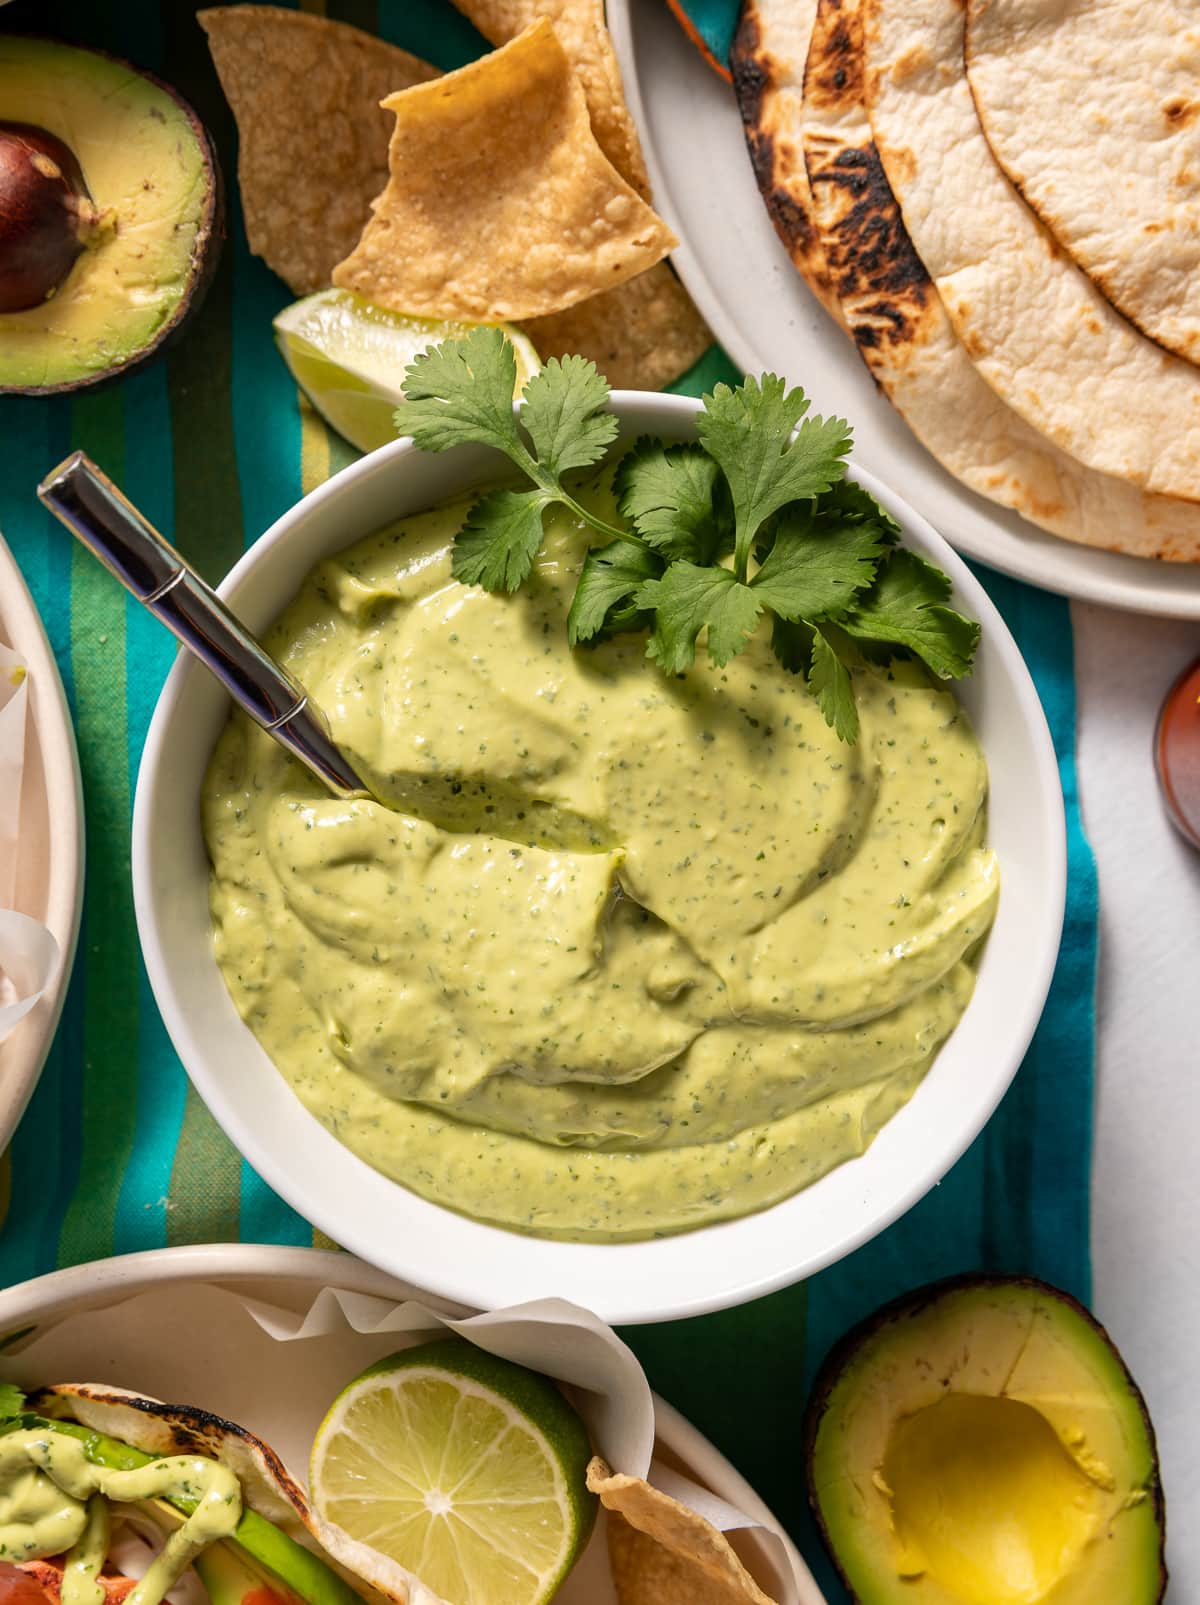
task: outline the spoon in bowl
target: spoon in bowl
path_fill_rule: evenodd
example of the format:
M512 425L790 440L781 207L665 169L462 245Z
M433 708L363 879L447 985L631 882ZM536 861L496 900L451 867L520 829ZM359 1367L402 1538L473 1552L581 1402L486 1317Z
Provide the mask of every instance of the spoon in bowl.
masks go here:
M216 676L240 708L317 777L333 796L346 799L371 796L369 789L333 741L327 719L297 680L271 657L223 601L85 454L76 451L42 481L37 490L42 503L104 564L120 583Z

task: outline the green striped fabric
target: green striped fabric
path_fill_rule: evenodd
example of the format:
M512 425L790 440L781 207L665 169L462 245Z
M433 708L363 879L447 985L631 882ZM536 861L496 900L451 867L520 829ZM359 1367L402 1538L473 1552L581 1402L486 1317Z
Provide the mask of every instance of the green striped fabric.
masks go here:
M214 135L230 190L229 242L207 302L183 339L161 360L112 387L72 398L0 400L0 527L23 569L46 622L76 719L87 806L87 878L81 946L60 1033L0 1178L0 1282L11 1283L64 1265L130 1251L215 1239L304 1244L322 1239L244 1164L191 1089L162 1028L139 957L128 875L131 803L146 726L174 652L170 640L37 506L33 487L44 472L77 446L90 453L211 580L219 578L257 533L353 455L299 400L272 342L271 317L291 296L247 250L234 192L234 131L191 6L172 0L17 0L0 11L0 29L48 32L110 49L158 72L188 96ZM1087 1296L1087 1207L1095 924L1095 883L1074 794L1074 706L1069 615L1064 603L995 576L983 576L1026 651L1052 723L1070 808L1071 894L1066 941L1047 1015L1016 1086L983 1136L938 1190L882 1238L810 1284L719 1316L629 1334L656 1384L728 1452L803 1539L798 1438L804 1380L834 1335L884 1298L936 1275L978 1267L1033 1271ZM384 35L448 69L485 47L445 0L328 0L328 13ZM678 388L695 394L734 371L715 348Z

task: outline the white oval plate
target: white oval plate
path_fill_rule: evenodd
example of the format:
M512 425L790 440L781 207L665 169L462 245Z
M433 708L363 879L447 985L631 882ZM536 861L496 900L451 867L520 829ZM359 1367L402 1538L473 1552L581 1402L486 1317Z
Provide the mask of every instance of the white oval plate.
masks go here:
M607 13L629 103L643 140L656 206L683 242L671 258L700 311L735 363L746 372L775 371L804 386L818 412L844 415L855 429L855 458L906 497L957 549L984 563L1042 588L1096 603L1170 617L1200 619L1200 565L1167 564L1095 550L1053 537L966 489L927 453L880 392L846 340L804 285L774 232L754 179L733 91L703 60L661 0L608 0Z
M399 1301L415 1296L451 1315L467 1311L439 1302L345 1254L333 1251L240 1244L214 1244L151 1251L73 1267L9 1288L0 1294L0 1336L41 1327L85 1311L99 1312L148 1293L170 1294L105 1327L105 1344L92 1343L81 1326L46 1335L59 1375L27 1378L18 1351L11 1360L0 1357L0 1375L26 1382L87 1381L122 1385L168 1401L196 1405L236 1421L265 1438L303 1482L308 1448L299 1419L293 1419L293 1395L268 1373L270 1344L220 1290L302 1314L324 1286ZM655 1396L657 1451L704 1487L758 1522L782 1531L764 1503L722 1455L674 1409ZM316 1339L304 1377L320 1411L323 1385L331 1400L341 1384L398 1343L348 1332ZM824 1598L789 1540L783 1541L794 1579L779 1579L762 1535L750 1527L732 1536L741 1557L765 1587L795 1605L825 1605ZM601 1523L555 1605L615 1605ZM254 1361L239 1365L238 1328L255 1339L241 1351Z
M46 925L57 940L61 958L55 977L33 1010L0 1045L0 1152L6 1147L36 1085L61 1014L78 935L83 889L83 807L78 758L71 718L58 670L37 610L9 548L0 537L0 639L24 658L29 676L30 699L21 803L20 857L14 907Z
M900 521L909 543L951 574L957 606L981 620L983 631L976 671L959 692L987 755L990 771L989 832L1000 863L1002 894L971 1003L910 1102L891 1119L867 1151L771 1209L677 1235L616 1244L551 1241L500 1229L432 1204L370 1168L307 1111L238 1015L212 954L208 869L197 804L209 756L229 711L220 683L184 653L173 667L153 716L139 776L133 823L133 880L138 926L150 981L171 1039L197 1089L235 1145L273 1189L349 1251L442 1296L485 1309L554 1294L590 1308L611 1324L666 1320L746 1301L813 1273L855 1249L897 1218L942 1177L977 1134L1009 1085L1033 1034L1055 966L1065 898L1065 822L1057 762L1035 687L1007 628L976 579L933 529L890 491L856 468L860 479ZM467 446L434 456L398 440L343 471L290 510L241 558L220 589L253 631L275 618L318 560L389 522L497 475L497 454ZM694 433L697 402L683 397L617 391L612 401L627 439L646 432L682 439Z

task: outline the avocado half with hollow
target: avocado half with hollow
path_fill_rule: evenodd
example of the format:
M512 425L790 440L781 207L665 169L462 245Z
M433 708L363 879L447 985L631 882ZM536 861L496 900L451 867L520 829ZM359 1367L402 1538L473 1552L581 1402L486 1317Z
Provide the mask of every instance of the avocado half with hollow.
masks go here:
M106 54L45 39L0 35L0 393L34 394L79 388L129 370L156 352L199 304L216 261L222 234L221 186L215 156L206 132L191 108L155 77Z
M805 1418L809 1496L831 1556L858 1605L1157 1605L1165 1590L1165 1519L1153 1430L1140 1392L1104 1329L1071 1297L1030 1279L968 1277L935 1284L887 1305L844 1338L824 1361Z

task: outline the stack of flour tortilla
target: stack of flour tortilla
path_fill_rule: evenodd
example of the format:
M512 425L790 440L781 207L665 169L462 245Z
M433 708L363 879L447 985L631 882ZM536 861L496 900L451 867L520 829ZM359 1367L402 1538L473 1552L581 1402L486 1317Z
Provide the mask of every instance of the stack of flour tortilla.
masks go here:
M794 264L827 310L847 331L878 384L929 451L968 487L1064 538L1145 557L1200 563L1200 18L1184 0L929 0L746 0L733 55L734 76L759 187Z

